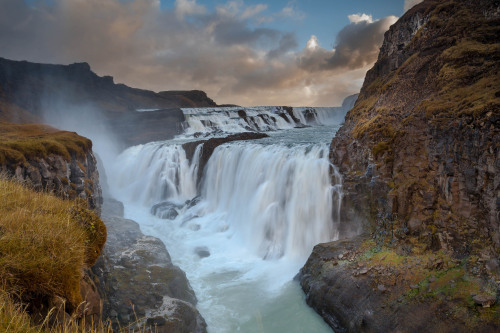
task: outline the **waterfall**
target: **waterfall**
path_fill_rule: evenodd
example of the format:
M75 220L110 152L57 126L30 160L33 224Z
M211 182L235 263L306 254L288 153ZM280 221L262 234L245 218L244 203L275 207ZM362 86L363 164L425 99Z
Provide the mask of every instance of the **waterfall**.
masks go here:
M128 202L138 202L147 206L166 200L179 204L197 195L197 177L201 146L197 147L190 163L182 146L177 144L170 145L162 143L150 143L144 145L140 145L129 148L119 155L115 163L119 171L109 175L114 185L121 192L116 196Z
M336 183L332 185L330 178L331 165L328 160L328 148L326 144L303 145L291 147L280 145L266 145L243 142L236 142L217 147L208 161L201 183L201 204L194 208L199 211L184 216L201 216L209 214L223 215L228 227L250 251L265 259L275 259L283 257L306 257L315 244L337 238L336 224L339 220L339 211L341 196L341 178L333 167ZM198 146L190 164L181 145L168 145L161 142L131 147L118 157L117 162L120 166L120 171L111 176L116 187L121 189L122 199L129 202L139 202L148 207L166 201L174 204L181 215L188 209L183 204L197 195L197 168L202 145Z
M206 320L210 332L256 332L256 317L267 331L300 332L308 331L329 332L330 328L304 302L299 286L292 280L302 266L316 244L337 239L342 195L342 179L336 168L329 163L329 143L339 124L329 126L314 126L269 132L270 137L253 141L234 141L216 147L205 166L203 172L199 172L202 144L198 145L192 157L188 160L182 144L193 139L183 137L168 141L151 143L128 148L117 157L108 177L111 193L115 198L124 202L126 217L138 221L144 233L158 237L166 244L173 261L185 271L198 297L198 308ZM305 121L321 123L321 115L296 108L283 113L281 119L290 124ZM236 125L241 119L226 113L221 117Z
M186 136L197 135L206 135L216 133L237 133L249 131L263 132L290 129L296 127L302 127L310 125L329 125L338 121L339 115L343 118L345 114L340 107L305 108L277 107L225 107L203 108L182 108L186 120L183 125Z
M208 211L226 212L228 220L241 236L244 243L265 259L279 258L283 256L301 256L308 255L315 244L331 240L337 236L333 218L333 195L341 190L340 185L334 186L330 185L329 173L330 165L327 158L328 150L327 145L302 146L291 148L275 145L265 145L242 143L220 146L214 152L207 165L203 188L203 196L208 204Z

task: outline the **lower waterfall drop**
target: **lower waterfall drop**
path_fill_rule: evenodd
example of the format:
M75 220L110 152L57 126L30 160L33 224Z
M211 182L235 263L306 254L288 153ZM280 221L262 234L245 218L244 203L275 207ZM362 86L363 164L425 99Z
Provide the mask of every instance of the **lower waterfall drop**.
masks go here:
M301 146L291 148L278 145L264 145L244 143L237 143L218 147L214 152L208 163L204 179L202 196L207 202L207 208L209 212L217 211L226 213L230 226L241 239L242 243L264 259L277 259L283 256L302 257L307 256L316 244L336 238L334 224L332 218L332 192L337 188L330 186L329 173L330 165L326 157L328 150L327 145Z

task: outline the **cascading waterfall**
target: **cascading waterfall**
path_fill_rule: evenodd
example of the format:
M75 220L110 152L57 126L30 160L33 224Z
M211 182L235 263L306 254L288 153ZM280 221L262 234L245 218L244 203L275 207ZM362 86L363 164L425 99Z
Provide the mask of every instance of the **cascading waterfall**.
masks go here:
M198 146L190 162L182 146L187 137L132 147L118 156L113 167L114 172L108 175L112 194L125 203L125 216L139 222L144 233L159 237L167 246L174 262L184 269L198 297L198 308L208 323L210 332L254 332L267 327L266 331L272 331L278 316L281 323L277 331L296 332L328 332L329 328L305 303L298 285L291 281L317 243L333 240L338 237L337 226L339 222L342 193L341 177L328 158L328 143L338 127L317 126L270 132L271 137L250 142L242 141L230 142L216 148L207 163L201 179L197 179L202 144ZM151 215L151 208L166 203L165 214L159 214L160 218ZM312 117L298 110L287 117L300 119L295 112L299 112L304 118ZM201 258L196 251L200 248L210 256ZM241 120L227 117L233 126Z
M201 145L197 147L190 163L182 146L177 144L172 145L161 143L150 143L143 145L135 146L128 149L118 157L117 161L120 171L109 176L113 181L113 185L126 195L125 200L131 202L139 202L144 205L149 206L160 201L167 200L180 204L197 195L197 179L198 165L201 149Z
M340 108L333 107L311 108L265 107L217 107L215 108L184 108L182 110L186 118L186 122L184 123L185 135L201 134L205 135L218 132L225 133L237 133L249 131L253 131L262 132L280 130L311 125L329 125L337 121L338 115L342 113Z
M202 211L195 214L223 213L230 228L253 252L266 259L276 259L283 256L302 257L307 256L315 244L335 239L338 235L335 226L338 221L338 213L341 196L341 188L340 181L332 186L330 182L330 164L327 158L328 150L327 145L307 145L292 147L243 143L239 142L219 146L213 153L207 165L202 182ZM178 205L196 196L197 173L200 152L203 146L198 146L190 164L181 145L169 145L158 142L130 148L120 155L117 162L121 165L121 172L112 175L113 182L128 196L125 200L129 202L139 202L148 206L164 201L169 201Z
M330 165L326 156L329 148L325 145L305 146L290 148L277 145L265 145L242 143L219 146L214 152L207 166L203 190L203 196L207 202L208 211L226 212L227 219L242 237L243 242L265 259L279 258L283 256L301 256L308 255L315 244L327 241L337 236L332 218L332 202L333 192L338 192L340 187L331 187L329 177Z

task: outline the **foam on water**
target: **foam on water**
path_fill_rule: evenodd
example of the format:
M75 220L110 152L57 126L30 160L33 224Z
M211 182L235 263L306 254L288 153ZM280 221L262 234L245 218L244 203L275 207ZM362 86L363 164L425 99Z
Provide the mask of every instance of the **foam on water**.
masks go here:
M297 282L292 281L315 244L335 239L342 193L340 177L328 159L328 141L335 132L333 128L307 128L280 132L268 139L252 142L235 142L219 146L213 153L207 165L197 194L197 173L199 149L190 164L181 145L169 142L153 143L129 148L118 157L109 178L113 195L124 202L126 216L139 222L143 232L160 238L166 245L173 259L186 273L199 299L198 308L208 323L210 332L256 332L263 331L302 332L306 331L325 332L331 331L318 315L306 305ZM177 204L178 216L172 220L163 220L149 214L151 205L162 201L170 201ZM209 257L201 258L195 253L198 247L206 248L210 253ZM200 200L195 205L181 205L184 201L192 198L201 194ZM335 176L332 185L330 174L331 170ZM297 140L297 134L308 140ZM297 146L290 142L301 142Z

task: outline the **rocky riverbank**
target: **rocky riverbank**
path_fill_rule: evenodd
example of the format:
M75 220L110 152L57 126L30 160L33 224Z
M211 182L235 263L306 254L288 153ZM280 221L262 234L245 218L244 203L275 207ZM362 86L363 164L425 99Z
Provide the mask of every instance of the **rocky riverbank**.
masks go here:
M390 248L377 248L375 242L368 236L360 236L356 238L317 245L301 271L300 280L308 304L315 309L336 332L496 332L499 327L498 306L494 306L500 289L500 285L469 273L472 268L480 266L480 262L472 263L453 258L443 252L436 252L407 255Z
M100 289L104 300L103 319L112 321L114 329L126 327L136 328L143 327L156 327L157 332L206 332L206 323L195 307L197 300L184 272L178 267L173 265L164 244L157 238L143 235L137 222L123 218L123 205L119 202L107 198L104 202L101 216L106 225L108 232L108 238L101 256L93 269L100 281Z

